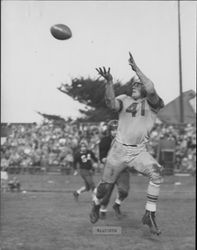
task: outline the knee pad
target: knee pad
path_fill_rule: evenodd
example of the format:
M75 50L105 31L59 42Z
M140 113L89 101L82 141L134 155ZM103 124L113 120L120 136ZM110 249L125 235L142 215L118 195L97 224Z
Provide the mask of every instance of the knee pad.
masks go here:
M98 199L101 199L110 192L113 185L114 184L101 182L97 188L97 195L96 195Z
M104 196L106 192L107 188L107 183L102 183L102 182L98 185L97 190L97 195L96 195L98 199L102 199Z
M159 164L153 164L153 171L154 173L159 175L160 177L162 175L163 167Z
M122 189L119 189L118 192L119 198L120 200L124 200L128 195L128 192Z
M103 198L101 200L101 204L107 206L110 200L111 196L114 186L114 184L109 184L108 182L108 185L106 187L106 191Z
M106 207L107 207L107 206L109 203L111 196L114 186L114 184L105 183L108 185L106 185L106 189L103 197L101 200L101 204Z
M162 173L163 167L159 165L155 164L153 166L153 173L151 175L151 180L153 183L158 185L162 183L163 181Z
M152 183L157 184L155 185L159 185L163 183L163 178L161 176L157 178L153 178L151 179Z

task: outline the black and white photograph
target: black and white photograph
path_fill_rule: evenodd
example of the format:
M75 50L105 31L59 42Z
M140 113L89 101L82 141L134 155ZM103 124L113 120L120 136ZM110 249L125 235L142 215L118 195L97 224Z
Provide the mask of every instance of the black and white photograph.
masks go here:
M0 220L1 239L0 250L177 250L196 250L196 98L197 2L188 0L160 1L51 1L38 0L26 1L2 0L1 5L1 175Z

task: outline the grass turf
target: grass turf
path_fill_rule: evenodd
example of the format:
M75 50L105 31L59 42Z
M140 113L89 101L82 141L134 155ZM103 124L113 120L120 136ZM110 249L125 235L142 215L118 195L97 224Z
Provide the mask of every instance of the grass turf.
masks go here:
M73 200L72 192L83 185L83 182L79 176L63 176L59 174L48 174L44 175L19 175L18 177L21 182L22 188L27 193L10 193L12 192L1 193L1 250L68 250L76 249L117 250L121 249L130 250L195 250L195 177L190 176L186 177L171 176L167 177L162 185L158 204L157 221L162 231L161 236L151 236L147 226L142 225L141 221L144 211L144 207L146 199L146 191L148 180L142 176L131 175L130 182L130 194L126 201L122 204L123 218L120 220L116 219L112 210L112 206L116 193L116 189L114 190L108 210L109 210L106 220L99 220L96 224L92 225L89 221L89 214L91 207L91 193L83 193L79 198L78 202ZM92 233L94 226L116 226L121 227L122 231L121 235L96 235ZM101 178L98 174L95 177L96 182Z

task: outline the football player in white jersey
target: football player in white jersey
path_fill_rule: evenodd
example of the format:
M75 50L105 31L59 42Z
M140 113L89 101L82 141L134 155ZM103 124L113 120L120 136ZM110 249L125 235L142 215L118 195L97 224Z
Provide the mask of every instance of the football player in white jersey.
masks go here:
M162 171L163 167L146 151L146 144L149 139L149 135L155 121L157 113L164 105L163 100L158 95L155 89L152 81L145 76L136 64L130 52L129 54L129 64L136 74L138 79L133 82L130 95L122 95L115 97L113 86L113 78L110 72L110 68L106 69L105 67L96 69L99 74L106 80L106 89L105 91L106 103L109 108L119 112L118 127L116 137L111 146L111 148L107 157L106 164L101 181L98 185L96 194L93 200L90 216L90 221L95 224L99 217L99 209L105 199L110 196L114 185L121 171L127 167L133 167L140 173L149 177L149 182L147 190L147 200L145 206L145 213L142 219L142 223L148 225L151 233L159 235L161 232L158 227L155 220L156 204L159 195L160 185L162 181Z

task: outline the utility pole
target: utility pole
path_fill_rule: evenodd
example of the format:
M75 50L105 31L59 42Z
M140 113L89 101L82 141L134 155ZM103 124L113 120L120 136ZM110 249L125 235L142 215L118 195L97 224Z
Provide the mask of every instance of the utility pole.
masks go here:
M180 0L178 0L178 33L179 49L179 81L180 97L180 123L183 124L184 124L184 111L183 98L182 81L182 63L181 46L181 30L180 13Z

